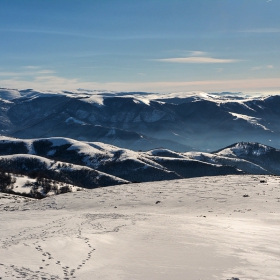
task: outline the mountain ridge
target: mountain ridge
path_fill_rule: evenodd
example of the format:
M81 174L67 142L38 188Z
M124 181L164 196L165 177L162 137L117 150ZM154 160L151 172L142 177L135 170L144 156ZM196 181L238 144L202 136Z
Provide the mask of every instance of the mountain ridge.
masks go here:
M178 151L207 151L216 150L223 146L227 146L232 143L244 141L253 142L260 142L267 145L272 144L276 147L280 147L280 126L277 121L280 117L280 96L250 96L239 93L234 94L224 93L183 92L179 93L161 94L137 92L112 92L79 90L75 91L45 92L30 90L18 90L0 89L1 100L0 131L2 135L24 138L57 137L66 137L84 141L103 142L135 150L148 150L157 147L161 147Z
M89 142L60 137L32 139L18 139L1 136L0 141L0 171L24 175L34 178L39 177L50 179L84 188L92 188L136 182L145 182L180 179L205 176L254 174L273 175L280 175L280 150L257 143L239 142L212 153L194 152L187 152L183 153L161 148L138 152L99 142ZM243 153L233 153L238 149L242 149ZM262 148L262 153L253 152Z

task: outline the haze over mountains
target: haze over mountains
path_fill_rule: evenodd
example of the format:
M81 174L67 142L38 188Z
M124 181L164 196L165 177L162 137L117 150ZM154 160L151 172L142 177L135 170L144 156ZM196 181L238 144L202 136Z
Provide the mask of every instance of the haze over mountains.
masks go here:
M92 91L80 89L74 92L65 91L59 92L39 92L32 90L14 90L1 88L0 93L1 99L0 134L21 138L64 137L85 141L96 141L134 150L148 150L157 147L161 147L177 151L213 151L237 142L257 142L276 147L280 147L280 96L253 97L241 94L223 93L210 94L198 92L182 93L159 94L136 92L110 92Z

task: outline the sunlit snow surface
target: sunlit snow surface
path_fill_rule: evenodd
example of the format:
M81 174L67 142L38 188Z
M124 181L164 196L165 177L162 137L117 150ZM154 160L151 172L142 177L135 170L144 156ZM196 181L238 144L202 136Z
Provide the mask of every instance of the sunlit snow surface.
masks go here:
M216 154L222 156L236 157L248 154L249 152L256 156L264 155L265 154L274 148L268 146L257 143L239 142L241 143L236 143L236 144L228 148L225 148L221 151ZM254 146L255 144L255 148Z
M255 126L258 126L265 130L269 130L269 129L265 127L265 126L258 123L261 119L259 118L257 118L245 115L229 112L229 113L235 117L236 117L236 120L241 119L246 121L251 124Z
M249 175L245 176L204 177L180 180L114 186L50 197L39 201L0 193L0 231L0 278L5 279L178 279L226 280L237 276L240 280L263 279L275 280L280 278L279 220L280 208L280 178L275 176L264 176Z

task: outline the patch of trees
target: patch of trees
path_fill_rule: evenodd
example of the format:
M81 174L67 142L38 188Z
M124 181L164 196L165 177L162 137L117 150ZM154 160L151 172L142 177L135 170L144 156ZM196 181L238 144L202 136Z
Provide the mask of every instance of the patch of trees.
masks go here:
M51 142L48 140L37 140L39 141L34 141L33 144L34 151L35 151L37 155L43 156L47 155L47 154L52 148L52 142Z
M45 197L49 192L54 192L56 195L69 192L73 191L69 185L63 185L61 182L60 184L61 186L57 185L59 184L59 182L49 179L45 178L37 178L35 183L32 186L30 193L31 193L36 196L37 195ZM38 190L41 188L41 191ZM38 198L40 197L35 197Z
M4 172L1 169L0 174L0 192L8 193L32 198L41 199L47 196L49 192L52 192L57 195L60 194L70 192L72 191L71 186L63 183L54 181L54 180L43 178L41 177L37 178L36 182L31 182L27 180L25 184L26 187L29 187L30 191L29 193L24 192L22 193L16 192L14 188L14 184L16 180L10 173Z
M47 169L47 167L46 163L39 160L37 158L27 157L19 158L21 157L17 157L15 158L9 158L11 159L4 158L0 159L0 167L3 171L7 172L16 173L27 175L31 172L35 170L42 170Z
M12 178L11 174L5 172L1 170L0 173L0 190L1 192L5 192L11 187L12 187L15 182L16 181Z
M185 178L197 177L204 176L215 176L220 175L237 174L241 174L242 172L235 169L234 167L230 166L216 166L196 161L188 161L176 159L172 160L159 160L158 163L165 167L169 170L173 171Z
M26 154L28 153L28 149L25 144L24 142L7 142L3 140L1 141L0 142L0 155L4 155L21 154Z
M67 185L62 185L64 184L53 180L44 178L38 178L37 177L36 182L26 182L25 186L29 186L30 190L29 194L25 194L28 196L33 198L40 199L44 198L51 192L52 192L57 195L63 193L72 192L71 186Z
M33 146L35 151L37 155L60 161L63 161L75 164L84 165L83 159L83 155L81 155L75 150L69 150L69 148L73 145L69 144L66 144L57 146L53 146L52 142L48 140L38 140L33 142ZM50 155L49 152L52 151Z

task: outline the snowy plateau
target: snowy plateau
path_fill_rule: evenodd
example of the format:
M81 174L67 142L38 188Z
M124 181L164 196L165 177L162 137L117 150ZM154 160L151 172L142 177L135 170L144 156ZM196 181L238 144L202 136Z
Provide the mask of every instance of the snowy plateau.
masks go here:
M280 252L279 248L280 182L279 177L266 175L230 175L215 177L204 177L178 180L120 185L64 194L37 200L6 194L0 194L1 224L0 251L0 274L3 279L155 279L225 280L229 279L252 280L266 279L271 280L279 279Z
M1 88L0 96L0 279L45 279L58 280L83 279L125 280L136 279L242 280L280 280L279 216L280 212L280 96L248 96L241 93L216 93L188 92L164 94L137 92L106 92L85 90L53 92L42 92Z

